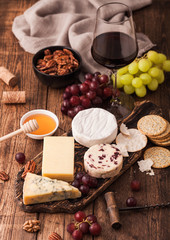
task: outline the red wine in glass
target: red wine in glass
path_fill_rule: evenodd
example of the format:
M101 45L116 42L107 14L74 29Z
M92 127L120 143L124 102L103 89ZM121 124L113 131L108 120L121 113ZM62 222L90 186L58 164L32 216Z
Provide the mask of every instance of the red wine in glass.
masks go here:
M117 93L117 69L118 69L127 65L133 61L136 58L138 50L135 31L132 16L132 12L128 6L122 3L110 3L104 4L97 9L96 20L93 41L91 49L92 56L95 61L101 65L109 69L113 72L115 76L114 85L115 89L115 93ZM122 93L118 99L117 94L113 95L111 102L107 110L111 112L115 115L117 119L121 119L129 115L131 111L126 107L133 104L133 99ZM123 100L126 103L128 104L123 104ZM122 100L119 98L123 96Z
M133 38L126 34L121 32L106 32L99 35L94 39L91 51L93 57L95 61L104 66L110 69L117 69L129 64L130 63L136 58L137 54L136 42Z

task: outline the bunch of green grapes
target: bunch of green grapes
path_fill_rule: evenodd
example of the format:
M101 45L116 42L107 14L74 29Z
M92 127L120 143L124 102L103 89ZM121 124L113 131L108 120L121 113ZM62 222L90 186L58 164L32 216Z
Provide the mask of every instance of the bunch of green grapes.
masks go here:
M147 92L147 88L152 91L155 91L158 87L159 84L163 83L165 79L164 72L170 72L170 60L167 60L167 58L164 54L156 52L157 51L150 50L146 55L141 58L138 59L138 58L128 65L118 70L117 75L117 87L119 88L123 88L124 92L127 94L131 94L135 93L139 97L143 97L145 96ZM112 75L113 84L114 86L115 79L114 75Z

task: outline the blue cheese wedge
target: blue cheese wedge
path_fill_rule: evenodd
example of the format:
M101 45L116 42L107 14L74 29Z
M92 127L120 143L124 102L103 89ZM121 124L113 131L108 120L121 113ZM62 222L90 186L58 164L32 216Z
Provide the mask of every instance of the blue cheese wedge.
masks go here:
M64 181L60 180L52 179L38 175L34 174L28 172L26 176L23 188L23 201L25 205L41 203L53 201L58 201L68 199L73 199L81 197L81 192L76 188L72 186L68 183Z

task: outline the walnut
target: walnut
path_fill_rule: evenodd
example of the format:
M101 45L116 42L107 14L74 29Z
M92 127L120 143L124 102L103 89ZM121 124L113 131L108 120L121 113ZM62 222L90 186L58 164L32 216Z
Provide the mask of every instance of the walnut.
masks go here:
M5 171L0 171L0 179L4 181L8 181L9 179L9 175L4 172Z
M48 240L62 240L61 236L55 232L52 232L50 236L49 235Z
M38 220L29 220L25 222L23 226L23 229L28 232L33 232L31 233L36 232L40 230L40 221Z

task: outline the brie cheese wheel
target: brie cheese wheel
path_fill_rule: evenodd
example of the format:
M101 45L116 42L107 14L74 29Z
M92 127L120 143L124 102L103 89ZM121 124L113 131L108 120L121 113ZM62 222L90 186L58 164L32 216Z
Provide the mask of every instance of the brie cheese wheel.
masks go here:
M111 143L116 138L118 129L117 124L117 122L115 116L109 112L103 109L99 108L91 108L89 109L80 111L73 119L72 124L72 132L73 136L77 142L84 146L89 147L93 146L94 145L103 143L106 144Z
M98 144L91 147L85 152L84 159L84 167L86 172L91 176L98 178L108 178L116 176L120 171L122 169L123 161L123 157L119 149L114 146L115 145L105 144Z

